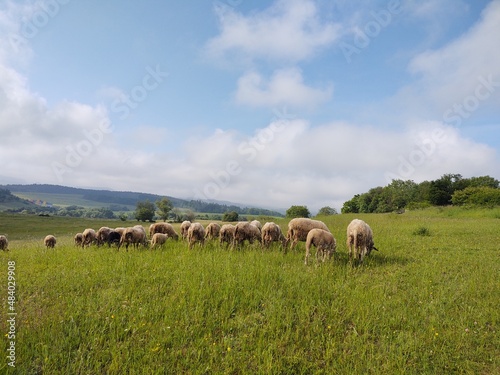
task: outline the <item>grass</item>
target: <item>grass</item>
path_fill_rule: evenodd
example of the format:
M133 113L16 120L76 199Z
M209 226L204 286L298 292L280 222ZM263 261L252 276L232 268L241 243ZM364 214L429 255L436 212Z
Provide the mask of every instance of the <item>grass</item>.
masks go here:
M8 374L154 374L177 373L206 374L234 373L325 374L433 374L438 373L491 374L500 372L499 299L498 277L500 266L498 229L500 222L494 211L453 212L430 209L405 214L356 215L371 225L379 252L373 252L362 266L349 266L345 245L345 228L355 215L339 215L323 218L337 239L338 251L333 260L324 264L303 266L304 244L300 244L299 250L285 255L277 248L263 252L258 248L247 247L244 251L226 251L214 243L189 251L183 242L172 242L160 250L119 251L106 248L79 249L71 245L71 235L87 226L97 228L103 223L74 219L59 223L58 218L23 217L36 234L27 235L18 216L0 216L0 231L9 228L10 252L1 254L0 279L7 279L7 261L15 260L17 285L16 372L9 368L4 360L0 365L0 372ZM45 250L40 239L49 232L58 236L59 243L54 250ZM1 283L2 310L6 311L7 281ZM431 236L414 235L415 228L427 228ZM2 318L0 328L7 333L7 322ZM280 221L283 229L287 221Z

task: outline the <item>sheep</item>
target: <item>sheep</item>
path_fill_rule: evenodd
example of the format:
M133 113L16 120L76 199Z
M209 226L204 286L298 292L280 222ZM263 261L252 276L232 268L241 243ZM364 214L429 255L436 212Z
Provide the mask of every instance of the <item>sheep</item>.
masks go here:
M97 236L95 230L90 228L87 228L87 230L86 228L82 234L83 238L82 244L82 247L89 246L97 241Z
M47 248L54 248L56 244L56 240L55 236L51 235L47 235L44 239L44 243Z
M163 222L159 222L161 223L154 223L150 225L149 229L149 233L151 238L156 233L160 233L167 234L169 238L173 238L177 241L179 237L177 233L171 224Z
M121 237L122 234L118 231L114 230L111 230L108 235L107 240L108 247L111 247L111 244L115 244L119 245L119 244Z
M256 226L248 222L240 222L236 224L233 242L233 247L237 247L241 245L245 240L248 240L250 244L253 244L256 239L261 244L261 234L260 229Z
M0 250L7 251L8 251L8 240L6 236L4 235L0 235Z
M316 258L318 262L320 259L324 262L332 256L336 249L336 241L333 235L328 231L322 229L316 228L312 228L308 233L306 239L306 252L304 264L307 265L309 255L311 246L316 246Z
M83 240L83 234L81 233L76 233L74 237L74 242L75 246L79 247L82 246Z
M100 246L108 242L108 238L109 234L112 230L111 228L107 227L102 227L97 231L96 235L97 241L97 245Z
M113 230L117 232L121 235L123 234L123 232L127 229L124 227L118 227Z
M187 235L189 227L190 227L191 223L190 221L183 221L181 224L180 229L182 238L185 239L187 239Z
M379 250L374 246L373 237L373 233L369 225L362 220L355 219L350 222L347 228L347 244L349 256L349 260L351 261L353 257L358 259L359 263L363 263L364 256L369 255L372 250Z
M157 247L158 246L165 244L165 243L169 237L168 236L167 234L161 233L154 233L151 240L151 249L153 249Z
M215 239L219 237L221 226L218 224L213 222L209 224L208 225L205 229L205 239L212 240L210 239Z
M286 247L291 240L290 251L294 248L299 241L306 241L308 232L313 228L317 228L329 231L328 227L322 221L314 220L307 218L294 218L289 222L286 240Z
M255 220L254 220L249 223L255 226L261 230L262 232L262 224L259 222L261 221Z
M273 222L266 222L262 228L261 234L262 244L263 247L268 248L272 242L281 242L281 246L285 246L286 240L279 226Z
M193 245L197 242L201 245L205 244L204 243L205 233L204 227L199 223L191 223L188 230L187 236L189 249L191 249Z
M233 243L234 238L234 234L236 226L231 224L225 224L221 226L219 234L219 239L221 246L224 241L226 244L226 249L227 249L229 245Z
M140 224L135 226L126 228L121 237L118 246L118 250L124 243L126 246L127 251L128 247L132 243L136 249L139 244L146 245L147 241L146 233L144 229Z

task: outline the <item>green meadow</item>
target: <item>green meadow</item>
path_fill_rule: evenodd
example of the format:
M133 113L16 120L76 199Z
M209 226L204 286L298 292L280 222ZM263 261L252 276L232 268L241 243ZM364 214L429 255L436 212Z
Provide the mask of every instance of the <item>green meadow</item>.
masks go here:
M451 208L431 209L400 214L341 214L322 218L337 239L337 253L329 262L317 264L313 253L308 266L304 265L304 243L285 255L277 245L263 252L256 244L234 252L211 242L189 250L185 241L169 242L161 249L120 249L104 247L76 248L71 237L85 228L132 226L137 222L104 221L0 214L0 234L8 234L10 252L0 252L0 282L2 349L0 373L7 374L500 374L500 210L470 210ZM372 226L376 248L362 266L349 264L345 242L347 225L356 216ZM8 297L8 265L15 261L15 339L8 339L11 331ZM54 250L46 250L42 242L45 234L54 234L59 240ZM8 352L12 340L15 345L15 369L9 365ZM286 231L287 220L280 218L277 222Z

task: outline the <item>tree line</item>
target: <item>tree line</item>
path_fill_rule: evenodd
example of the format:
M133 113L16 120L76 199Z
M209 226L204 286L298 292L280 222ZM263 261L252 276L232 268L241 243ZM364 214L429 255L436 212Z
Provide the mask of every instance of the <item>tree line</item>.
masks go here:
M500 206L500 181L490 176L464 178L459 174L445 174L438 179L417 183L412 180L394 180L388 185L384 187L376 187L363 194L357 194L351 199L345 202L341 210L342 213L380 213L401 211L405 209L415 209L433 206L447 206L445 205L491 207Z

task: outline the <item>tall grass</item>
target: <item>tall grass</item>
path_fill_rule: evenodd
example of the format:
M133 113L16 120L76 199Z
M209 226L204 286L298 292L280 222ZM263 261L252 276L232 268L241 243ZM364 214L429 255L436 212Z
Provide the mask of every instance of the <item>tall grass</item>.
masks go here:
M226 251L214 243L188 250L184 242L171 242L159 250L118 251L106 247L84 249L72 247L70 235L61 236L55 250L46 250L38 240L13 240L10 253L2 253L1 279L6 280L7 260L16 260L18 304L16 372L0 362L0 371L5 373L48 374L282 373L409 374L460 373L481 374L498 373L500 369L499 300L498 276L500 268L498 220L486 213L466 216L429 211L399 215L358 215L372 226L379 252L372 253L362 266L349 266L345 245L345 228L354 215L337 215L324 219L338 241L338 252L330 263L303 265L304 246L285 255L276 247L268 252L250 246L241 251ZM416 236L412 233L420 226L428 227L432 236ZM0 292L5 307L6 282L2 282ZM3 318L0 327L6 332L6 322ZM76 219L75 230L83 226Z

